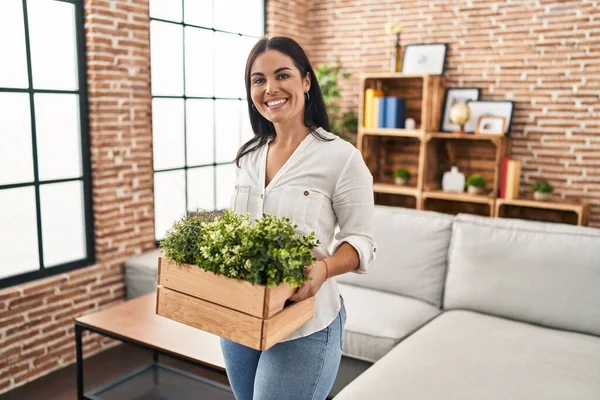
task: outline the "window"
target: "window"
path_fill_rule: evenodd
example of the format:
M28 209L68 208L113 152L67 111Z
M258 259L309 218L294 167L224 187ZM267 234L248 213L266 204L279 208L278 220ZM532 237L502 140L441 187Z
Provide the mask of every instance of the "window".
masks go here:
M4 38L0 43L0 156L0 288L91 264L94 260L87 111L87 95L84 51L83 8L79 1L37 0L1 0L0 5L0 37Z
M209 211L219 210L228 207L235 179L233 160L239 147L253 136L247 111L244 78L245 61L250 50L260 36L264 35L264 0L150 0L150 22L153 150L155 207L155 235L157 240L162 239L175 220L197 208Z

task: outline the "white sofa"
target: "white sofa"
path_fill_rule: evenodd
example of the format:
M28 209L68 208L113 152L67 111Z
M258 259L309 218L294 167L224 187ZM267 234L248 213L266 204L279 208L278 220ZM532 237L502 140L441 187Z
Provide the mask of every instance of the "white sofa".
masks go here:
M443 400L548 399L600 400L600 229L508 219L492 219L467 215L450 216L444 214L376 205L375 238L378 244L377 262L374 270L365 275L347 274L338 278L347 309L344 355L336 383L331 394L336 400L361 399ZM132 297L155 290L157 250L129 260L126 264L127 296Z
M376 239L378 243L378 256L375 269L367 275L347 274L338 278L347 306L346 340L344 350L346 356L374 362L372 366L342 389L335 400L364 399L443 400L546 399L600 400L600 229L508 219L491 219L469 215L447 216L442 214L387 207L376 207Z

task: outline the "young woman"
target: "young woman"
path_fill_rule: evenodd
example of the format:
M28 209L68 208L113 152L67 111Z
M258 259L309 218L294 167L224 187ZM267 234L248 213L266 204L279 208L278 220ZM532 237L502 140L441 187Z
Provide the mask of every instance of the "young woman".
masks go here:
M236 158L237 174L236 186L232 199L232 208L241 213L250 212L253 218L260 218L264 213L288 217L297 227L297 234L308 234L314 230L320 243L314 254L320 260L304 269L311 278L289 299L297 302L315 295L314 318L275 346L263 353L221 338L221 344L228 376L237 400L286 400L325 399L332 387L339 367L342 352L345 311L339 289L333 277L347 272L364 273L373 267L376 249L373 237L373 200L372 177L357 149L329 131L328 118L321 92L307 56L297 42L287 37L262 38L252 49L247 60L245 75L247 97L251 123L255 136L241 147ZM335 238L338 242L332 248L336 226L340 229Z

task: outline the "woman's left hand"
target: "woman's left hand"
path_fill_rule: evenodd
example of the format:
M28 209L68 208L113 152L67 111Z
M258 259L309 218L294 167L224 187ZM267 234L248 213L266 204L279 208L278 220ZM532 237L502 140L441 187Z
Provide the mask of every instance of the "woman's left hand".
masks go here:
M295 293L288 299L295 302L301 301L314 296L319 290L327 278L327 269L323 261L317 261L317 262L308 267L305 268L305 273L312 278L305 281L303 285L297 289Z

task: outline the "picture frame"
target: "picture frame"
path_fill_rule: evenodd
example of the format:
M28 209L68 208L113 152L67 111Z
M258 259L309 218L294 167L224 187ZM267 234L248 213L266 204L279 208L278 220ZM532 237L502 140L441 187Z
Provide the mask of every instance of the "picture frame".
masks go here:
M402 73L407 74L419 74L442 75L445 71L445 63L447 48L447 43L431 43L429 44L410 44L405 46L402 64Z
M509 136L512 123L512 119L514 106L514 102L509 100L479 100L475 101L470 101L467 103L471 112L471 117L464 127L465 132L473 133L481 116L501 116L505 118L504 136Z
M506 118L503 116L499 116L483 115L479 117L475 130L475 134L484 135L493 135L504 136L505 130Z
M439 127L440 132L455 132L459 130L459 126L449 120L449 111L452 106L458 102L463 102L467 103L470 101L475 101L480 99L482 89L474 87L455 87L453 88L447 88L445 91L442 114Z

